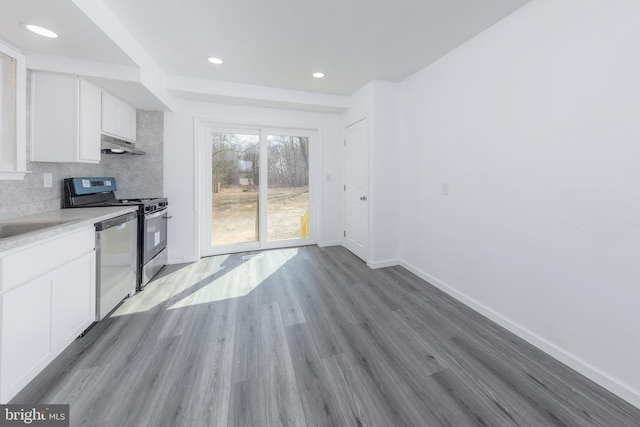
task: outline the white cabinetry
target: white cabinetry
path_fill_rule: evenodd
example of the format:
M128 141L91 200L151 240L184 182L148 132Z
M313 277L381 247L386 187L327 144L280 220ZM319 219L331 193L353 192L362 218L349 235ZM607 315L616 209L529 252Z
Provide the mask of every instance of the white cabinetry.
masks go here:
M86 80L79 78L79 107L78 111L79 115L78 144L77 161L82 162L100 162L100 153L101 105L101 89Z
M44 368L53 357L53 349L51 331L51 278L46 276L31 281L1 296L2 317L1 366L0 378L2 382L2 397L1 402L5 403Z
M95 291L95 279L96 275L95 252L92 251L56 270L52 276L52 329L55 334L53 338L54 348L65 348L79 336L95 319L96 300Z
M43 162L73 162L96 163L100 162L101 99L101 89L89 82L76 76L41 72L32 72L31 77L31 160Z
M118 98L103 90L102 95L102 133L111 136L131 142L136 142L136 109L127 104Z
M95 229L91 227L61 236L42 243L5 253L0 256L0 403L6 403L14 396L95 320Z

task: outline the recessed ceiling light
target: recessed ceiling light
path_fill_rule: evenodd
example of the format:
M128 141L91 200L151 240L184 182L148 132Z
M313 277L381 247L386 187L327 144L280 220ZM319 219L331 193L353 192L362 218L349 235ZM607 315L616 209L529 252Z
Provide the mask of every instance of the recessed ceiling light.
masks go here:
M325 75L324 73L320 72L316 72L312 74L313 76L314 77L319 79L324 77Z
M210 57L209 56L208 61L214 64L218 64L218 65L223 63L223 60L219 58L214 57Z
M50 38L57 38L58 36L56 33L46 28L39 26L31 24L25 23L23 23L24 27L30 31L39 35Z

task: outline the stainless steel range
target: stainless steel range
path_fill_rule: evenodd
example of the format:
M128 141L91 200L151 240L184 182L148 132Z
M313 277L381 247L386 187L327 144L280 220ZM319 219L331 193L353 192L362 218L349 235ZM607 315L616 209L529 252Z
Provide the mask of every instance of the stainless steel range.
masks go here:
M168 203L167 198L117 199L115 195L117 189L115 177L90 177L86 178L70 178L64 179L63 192L63 208L95 207L110 206L138 206L138 259L137 290L141 290L160 270L167 262L167 237Z

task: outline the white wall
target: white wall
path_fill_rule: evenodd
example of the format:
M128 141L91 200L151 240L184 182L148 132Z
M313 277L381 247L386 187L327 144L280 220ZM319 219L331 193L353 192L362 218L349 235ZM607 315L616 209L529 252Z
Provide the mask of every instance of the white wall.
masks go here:
M398 228L399 158L398 122L399 118L398 102L399 84L381 81L373 81L354 93L350 108L343 115L343 125L346 127L364 118L368 120L369 166L369 246L367 264L375 269L398 264Z
M640 407L640 92L640 3L636 0L536 0L402 83L401 226L401 257L405 265ZM450 183L450 195L439 195L441 182Z
M171 219L168 238L169 256L172 263L192 261L199 257L198 242L195 230L199 215L195 207L196 173L194 162L194 118L210 119L214 121L264 125L269 123L275 126L298 126L318 129L321 156L316 195L319 199L320 213L320 233L318 237L318 245L339 245L342 237L342 173L343 169L342 154L342 137L343 133L341 116L334 114L315 113L190 101L176 101L174 113L165 113L165 136L164 175L165 193L170 202L172 219Z
M398 264L399 200L399 178L398 171L403 166L399 164L399 154L400 142L397 135L398 123L398 93L399 85L395 83L377 81L373 83L373 91L372 138L370 146L370 198L372 213L370 227L372 231L369 242L372 246L370 265L375 268L384 267Z

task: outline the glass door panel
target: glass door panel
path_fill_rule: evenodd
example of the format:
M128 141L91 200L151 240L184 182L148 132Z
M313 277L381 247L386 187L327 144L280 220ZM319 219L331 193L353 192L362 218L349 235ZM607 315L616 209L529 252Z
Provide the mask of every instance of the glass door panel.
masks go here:
M309 237L309 136L266 135L267 147L267 241L275 241L305 238Z
M219 246L253 242L259 242L259 198L260 134L251 134L212 132L211 176L212 180L211 209L211 246Z

